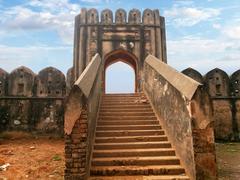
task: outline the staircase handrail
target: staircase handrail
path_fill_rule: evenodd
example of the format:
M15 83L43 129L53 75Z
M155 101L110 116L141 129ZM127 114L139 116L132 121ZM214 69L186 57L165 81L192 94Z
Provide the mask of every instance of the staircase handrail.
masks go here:
M101 58L99 54L97 53L92 59L91 61L84 70L79 77L75 82L73 86L67 99L67 104L65 109L64 124L64 130L67 135L70 135L74 126L75 123L80 116L82 111L81 110L85 105L85 101L82 96L84 96L86 100L89 96L92 89L98 73L99 72L99 68L101 64Z
M185 169L188 176L192 179L216 179L216 171L214 139L212 108L210 97L202 84L179 72L159 59L151 55L149 55L145 60L144 64L143 79L143 89L151 103L170 141L175 148L177 156L180 158L182 164Z

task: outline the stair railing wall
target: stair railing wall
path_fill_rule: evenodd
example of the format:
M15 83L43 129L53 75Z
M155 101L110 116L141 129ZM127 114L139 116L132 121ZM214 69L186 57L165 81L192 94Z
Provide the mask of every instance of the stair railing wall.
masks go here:
M148 97L159 119L161 124L165 130L170 142L172 143L176 151L177 156L180 158L182 164L185 169L188 176L192 179L216 179L216 159L214 143L214 136L212 116L212 109L209 97L201 84L177 71L150 54L146 59L144 65L144 92Z
M66 162L65 167L65 179L85 179L89 176L90 156L91 158L92 147L96 122L98 115L100 100L102 92L101 84L102 74L102 62L99 54L96 54L75 83L67 99L64 118L65 122L64 128L66 134L65 137L65 156Z

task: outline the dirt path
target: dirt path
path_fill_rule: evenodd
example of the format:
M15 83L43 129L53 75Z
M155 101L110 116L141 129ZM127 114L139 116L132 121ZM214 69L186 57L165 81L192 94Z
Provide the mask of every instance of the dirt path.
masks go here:
M240 143L218 143L216 144L217 156L218 170L219 176L219 180L240 180Z
M64 140L60 139L45 137L38 137L27 134L11 134L9 137L5 138L0 137L0 166L4 164L9 163L10 165L6 171L0 171L0 180L15 180L22 179L37 180L35 179L46 180L48 179L53 180L62 180L64 173ZM240 180L240 143L216 143L217 154L217 158L219 174L219 180Z
M5 179L9 180L22 179L27 179L31 180L40 179L63 179L64 171L64 144L63 139L49 139L48 137L30 138L24 138L26 137L20 139L0 140L0 164L9 163L10 165L6 171L0 171L0 180Z

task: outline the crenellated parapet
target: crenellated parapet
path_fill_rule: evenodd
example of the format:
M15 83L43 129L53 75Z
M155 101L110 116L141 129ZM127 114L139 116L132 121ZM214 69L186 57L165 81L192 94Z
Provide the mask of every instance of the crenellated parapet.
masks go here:
M140 10L136 9L131 9L128 13L123 9L121 8L117 9L114 13L113 11L109 9L105 9L100 12L96 11L98 10L94 8L89 9L83 8L82 7L81 12L78 16L80 16L80 20L79 24L84 25L82 24L87 24L94 25L92 24L105 25L136 25L140 24L147 25L155 25L153 24L159 25L159 16L160 18L159 10L157 10L145 9L142 13Z
M74 80L74 70L72 66L68 71L66 77L62 72L57 69L53 67L48 67L41 70L36 74L30 69L23 66L16 69L9 73L4 70L0 68L0 96L24 96L29 97L33 96L42 97L63 97L65 94L66 88L70 89L73 84ZM212 97L240 97L240 70L237 71L229 75L221 69L216 68L208 72L204 76L196 70L192 68L187 68L181 72L188 76L201 83L205 84L209 92Z
M42 70L40 70L38 74L36 74L30 69L26 67L22 66L15 69L11 72L9 73L4 70L0 68L0 97L30 97L28 98L35 97L64 97L66 94L66 79L64 74L59 70L53 67L49 67L45 68ZM73 75L68 73L70 77L71 76Z
M51 67L46 68L42 70L36 75L33 71L26 67L22 66L9 73L0 68L0 130L17 130L36 131L40 133L54 133L59 134L63 133L63 114L64 100L66 93L66 83L65 76L62 72L55 68Z
M232 97L232 98L236 97L236 98L240 97L239 90L240 92L240 70L235 71L232 75L229 75L224 71L218 68L211 70L204 75L192 68L188 68L184 70L183 69L182 73L203 84L204 84L210 96L214 98L224 98L224 97L228 98Z
M30 69L26 67L22 66L15 69L9 73L4 70L0 68L0 96L14 96L37 97L64 97L68 88L70 90L74 82L74 68L72 67L68 70L66 76L59 70L53 67L48 67L41 70L36 74ZM220 69L216 68L208 72L204 76L199 72L192 68L188 68L184 70L183 69L182 73L201 83L205 85L211 97L240 97L240 70L235 71L232 75L228 75L227 73Z
M210 71L202 78L202 75L194 69L189 68L181 72L202 83L212 99L213 115L214 123L215 137L217 140L234 141L240 141L240 98L239 94L240 88L240 70L238 70L230 76L222 70L218 68L216 68Z
M123 9L118 9L115 13L115 23L118 24L125 24L127 21L127 14L125 10Z

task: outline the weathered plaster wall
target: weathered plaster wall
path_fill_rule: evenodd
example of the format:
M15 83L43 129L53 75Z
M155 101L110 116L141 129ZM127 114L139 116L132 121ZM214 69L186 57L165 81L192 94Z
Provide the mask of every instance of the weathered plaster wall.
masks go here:
M71 91L66 104L65 119L65 156L66 162L65 175L65 179L85 179L89 176L90 162L92 147L94 139L94 135L100 102L101 95L102 91L102 77L103 65L100 56L94 56L92 60L79 78L75 83L74 87ZM71 132L71 121L74 121L74 126ZM75 123L75 118L78 120Z
M29 69L25 67L21 67L14 70L9 74L2 70L0 70L0 90L2 93L0 96L0 128L2 131L7 130L15 130L36 131L40 133L50 133L63 134L63 111L64 99L66 91L66 86L65 77L62 72L52 67L46 68L41 71L36 75Z
M240 125L239 120L239 115L238 117L239 111L238 102L240 98L240 70L236 71L229 77L226 72L220 69L216 68L210 71L206 74L201 81L201 74L192 68L189 68L182 71L183 73L192 78L204 84L207 91L211 97L213 105L213 116L215 123L214 122L215 130L215 137L217 140L232 141L240 141L239 132Z
M214 129L214 121L212 112L213 112L212 104L209 96L204 86L200 86L195 93L189 105L192 121L192 132L193 140L194 154L196 173L196 179L198 180L213 179L217 179L217 175L216 154L215 150Z
M9 74L7 72L0 68L0 97L3 96L5 96L7 93L8 80L8 76Z
M94 89L92 89L91 96L89 97L88 110L88 115L89 113L88 120L88 143L87 166L88 168L86 169L90 170L90 161L92 150L93 145L95 137L94 137L96 125L96 121L98 117L99 108L101 100L102 90L102 71L103 67L100 67L100 69L95 82L94 85ZM89 176L90 171L88 171L87 174Z
M230 140L234 140L233 127L232 118L231 102L230 100L220 99L214 99L213 102L213 110L214 108L213 114L215 125L214 123L215 129L215 138L218 140L226 140L226 141Z
M9 74L1 68L0 70L0 118L1 116L0 125L0 129L4 130L11 127L18 129L32 129L33 126L31 121L40 122L44 119L49 122L48 114L51 114L51 117L61 117L58 115L53 115L59 110L55 110L55 105L60 103L53 102L53 100L47 101L49 100L38 102L40 103L31 103L36 101L32 100L29 106L29 100L25 99L14 100L4 99L4 97L17 97L28 96L29 98L38 96L43 98L48 97L57 97L61 98L65 96L65 91L69 92L74 82L74 69L70 68L67 74L66 84L62 73L54 68L45 68L44 70L40 71L39 75L35 75L32 71L25 67L21 67ZM212 98L215 123L215 136L217 140L236 141L240 140L239 134L240 126L239 108L240 88L240 70L233 73L229 78L223 70L215 69L207 73L209 78L203 78L201 74L192 68L188 68L182 71L183 73L208 87L209 87L208 83L212 88L206 88ZM43 117L37 119L35 118L31 118L31 113L24 108L31 106L31 109L38 109L34 104L41 104L41 102L47 105L38 105L45 108L39 108L40 113ZM25 91L25 87L22 89L25 95L21 92L17 95L11 95L9 88L13 88L9 83L10 79L15 85L15 94L19 84L25 84L29 87ZM217 83L220 83L220 87L225 87L230 86L227 88L220 88L220 94L216 95L216 88ZM14 119L17 124L19 124L18 120L23 121L20 126L14 124ZM48 87L52 88L52 94L48 94ZM51 75L53 80L49 83L48 81ZM142 76L136 78L140 82ZM40 87L45 90L41 93ZM227 91L228 96L223 96ZM29 125L25 124L28 123L32 125L26 128ZM24 115L20 114L24 110ZM12 78L9 79L10 74ZM48 112L53 111L52 114ZM215 90L210 92L211 89ZM33 74L34 78L31 78ZM226 81L225 79L231 79ZM29 118L33 120L29 121ZM55 121L59 123L59 120ZM52 72L49 71L52 69ZM222 92L222 90L226 91Z
M71 69L68 69L67 73L66 82L66 92L67 96L70 92L70 91L73 86L74 82L74 73L73 75L74 71L73 67L69 68Z
M148 56L145 61L144 70L144 89L150 100L167 134L170 141L175 148L177 154L191 179L216 179L216 167L213 124L212 115L212 108L208 94L199 83L176 71L153 56Z
M55 133L61 135L63 135L64 107L64 101L60 99L50 99L46 100L38 100L32 101L31 114L31 123L33 130L34 130L40 133Z
M9 108L8 104L6 100L0 100L0 131L3 131L7 129L9 125Z
M31 102L28 100L8 100L9 112L9 124L8 128L11 130L28 130L30 129L31 111Z
M235 124L236 126L234 130L234 134L235 140L240 140L240 100L235 100L234 103L235 101L234 106L235 104L234 108L234 112L233 114L236 122Z
M191 120L187 106L187 102L180 92L176 89L163 77L155 70L149 65L145 62L144 73L144 89L150 100L160 120L161 125L163 126L167 134L170 141L173 144L177 154L180 157L182 165L184 166L187 171L188 175L194 180L196 175L194 167L195 165L194 160L193 145L191 125Z
M85 107L81 109L81 114L79 118L76 122L74 126L70 135L65 135L65 170L64 179L68 180L79 179L85 179L87 173L86 169L87 153L87 131L88 127L87 118L87 112Z

